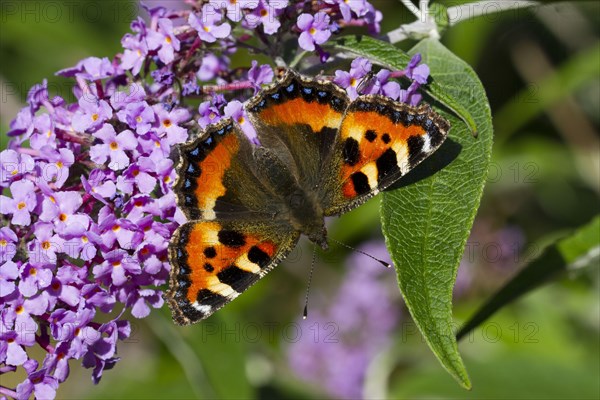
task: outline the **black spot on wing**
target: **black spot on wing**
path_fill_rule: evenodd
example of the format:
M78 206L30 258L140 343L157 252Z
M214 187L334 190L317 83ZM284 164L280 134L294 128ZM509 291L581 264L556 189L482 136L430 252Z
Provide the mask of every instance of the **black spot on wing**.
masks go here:
M407 143L408 143L409 161L411 168L416 165L426 157L426 155L423 151L424 140L422 136L418 135L413 136L409 137Z
M384 133L382 136L382 140L385 144L389 144L391 142L391 138L389 134L388 133Z
M324 104L330 103L330 101L332 97L332 93L330 90L322 89L318 89L316 93L317 94L316 98L319 103Z
M245 290L256 277L254 273L243 270L234 265L231 265L217 274L218 279L221 283L226 284L230 286L239 293Z
M399 171L399 168L397 160L396 152L392 149L388 149L376 160L376 164L378 172L378 180L379 182L386 177L391 175Z
M216 255L217 254L215 248L211 246L207 247L206 247L203 252L206 258L214 258Z
M347 107L347 101L346 101L342 98L337 96L333 96L330 102L331 105L334 110L342 114Z
M377 135L375 131L371 130L367 130L364 135L365 139L372 143L377 137Z
M343 157L344 161L347 165L353 166L357 164L360 158L360 154L359 143L353 138L350 137L345 140L342 152Z
M221 230L218 234L218 238L220 242L226 246L231 247L238 247L242 246L246 243L243 234L236 231L230 230Z
M258 247L257 246L253 246L249 251L248 253L248 257L249 261L260 266L262 268L263 268L270 262L270 258L268 254L263 251Z
M445 136L435 124L431 124L433 125L427 129L427 133L429 134L431 147L433 148L437 148L444 141L445 137Z
M194 322L200 320L204 318L208 315L196 309L191 305L187 299L181 299L177 301L177 305L180 311L185 317ZM185 323L185 321L181 319L180 323Z
M351 175L351 179L355 190L358 195L367 194L371 189L368 181L368 177L362 172L358 171Z
M314 100L315 96L315 89L311 87L309 87L303 86L300 91L301 95L304 100L308 102L312 102Z
M223 305L228 301L226 297L223 296L208 289L200 289L197 294L197 302L201 305L205 305L210 306L213 308L218 308Z
M300 85L298 81L294 79L287 85L281 90L282 94L288 98L288 99L292 99L297 98L300 94Z
M204 266L203 266L206 272L210 272L209 273L214 271L214 267L209 263L205 263Z

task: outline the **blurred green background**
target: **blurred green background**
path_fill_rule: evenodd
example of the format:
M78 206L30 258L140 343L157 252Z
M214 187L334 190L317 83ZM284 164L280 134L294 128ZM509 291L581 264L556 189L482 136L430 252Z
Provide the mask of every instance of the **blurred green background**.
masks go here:
M319 258L314 276L308 324L300 322L312 247L303 242L288 260L236 301L201 324L184 328L173 326L166 306L143 321L132 319L133 337L118 347L122 360L94 388L88 371L71 362L71 377L61 386L57 398L317 398L341 396L321 381L361 367L366 375L360 398L585 398L600 399L600 334L599 268L546 285L498 313L459 344L473 384L472 392L464 392L443 369L420 337L397 295L386 296L397 313L383 344L352 365L311 356L310 346L328 346L327 334L350 345L340 351L368 345L356 339L361 333L346 329L341 321L329 319L335 328L311 325L311 316L325 314L333 299L344 297L338 292L354 268L366 268L344 249L336 248ZM515 273L520 263L540 251L533 245L551 233L569 230L586 222L599 212L600 172L600 94L599 59L600 5L596 2L557 3L535 11L520 9L482 16L450 27L441 41L471 65L479 75L488 94L496 131L493 161L483 199L460 271L454 307L457 324L466 320L478 306ZM0 32L0 82L2 87L0 148L6 148L8 124L22 106L29 87L47 77L51 91L72 101L69 80L53 76L57 70L75 65L81 59L88 56L111 57L120 50L120 39L129 29L129 23L142 9L131 1L2 1ZM378 217L378 198L331 223L330 237L367 250L382 239ZM398 1L373 1L384 14L382 33L412 19ZM330 368L318 378L307 378L291 360L290 352L306 350L305 368ZM296 335L314 335L317 329L322 336L302 345ZM390 269L376 279L395 283L395 274ZM371 307L378 308L381 300L374 296ZM408 41L399 47L410 49Z

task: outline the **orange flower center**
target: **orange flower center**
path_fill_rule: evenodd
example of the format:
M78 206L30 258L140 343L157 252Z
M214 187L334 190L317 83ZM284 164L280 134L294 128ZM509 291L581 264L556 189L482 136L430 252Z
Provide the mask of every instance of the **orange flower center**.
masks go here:
M20 210L26 207L26 206L25 202L19 202L17 205L17 209Z
M92 114L92 117L91 117L94 122L98 120L99 116L97 113Z
M112 227L112 231L115 232L119 231L121 227L117 224Z
M62 213L59 216L59 220L62 222L66 221L68 216L66 214Z
M171 119L165 119L163 122L163 126L167 128L169 128L172 124L173 123L169 120Z
M118 144L115 142L111 142L110 145L110 149L113 150L117 150L118 148Z
M18 315L19 314L23 313L24 309L22 305L20 305L16 307L15 311Z
M311 27L309 31L311 35L313 35L317 32L315 28L313 27Z
M121 262L119 261L114 261L113 263L112 261L112 266L115 267L119 267L121 266Z
M64 165L62 161L58 161L57 163L56 161L56 165L58 168L62 168Z
M4 239L0 239L0 246L5 247L7 245L7 241Z
M265 9L264 9L260 11L260 15L263 17L266 17L268 15L268 11Z
M51 245L49 241L46 241L42 242L42 247L45 251L46 250L50 249Z
M31 268L29 272L30 275L33 276L37 275L37 270L35 268Z

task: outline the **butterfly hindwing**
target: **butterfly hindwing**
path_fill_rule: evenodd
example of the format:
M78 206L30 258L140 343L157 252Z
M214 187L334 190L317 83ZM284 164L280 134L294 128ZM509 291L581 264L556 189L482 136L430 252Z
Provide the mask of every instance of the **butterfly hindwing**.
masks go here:
M261 222L251 222L236 220L228 221L192 221L181 226L176 232L169 246L169 255L172 267L169 290L167 297L175 322L182 325L193 323L205 318L235 298L267 273L292 250L298 239L298 234L289 225L269 221Z
M359 97L351 103L345 113L339 128L338 135L331 159L323 167L324 173L321 188L325 215L337 215L356 207L395 182L436 150L446 138L449 125L446 120L431 110L430 106L422 106L417 108L376 95L368 95Z

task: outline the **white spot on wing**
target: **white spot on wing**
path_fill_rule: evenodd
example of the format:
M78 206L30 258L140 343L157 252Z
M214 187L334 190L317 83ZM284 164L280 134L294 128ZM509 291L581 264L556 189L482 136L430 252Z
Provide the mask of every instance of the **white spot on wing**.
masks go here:
M206 201L206 209L203 210L202 214L202 218L205 220L212 220L216 219L216 215L214 209L214 208L216 204L216 199L211 198L207 198Z
M230 286L221 282L220 281L217 276L211 276L207 278L207 288L212 291L220 295L225 297L229 297L233 298L238 296L239 294Z
M347 135L343 135L342 137L346 138L350 137L355 139L358 143L360 143L363 137L364 133L364 131L362 127L352 127L348 126L345 130L347 133Z
M426 134L422 136L424 141L422 151L428 154L432 151L431 144L431 139L429 134Z
M219 244L218 234L218 230L214 229L204 229L202 234L203 238L203 243L206 244Z
M395 152L398 165L403 175L409 172L410 168L408 156L408 148L405 142L401 141L397 141L393 143L392 148Z
M211 314L212 312L212 307L209 305L204 305L200 304L196 301L190 305L198 311L204 314Z
M236 260L235 265L239 268L245 271L253 273L259 273L260 271L260 266L254 263L249 260L246 254L244 254Z
M365 174L367 176L370 188L372 189L376 187L377 187L378 170L376 165L375 162L371 162L366 165L362 168L361 167L361 172Z

